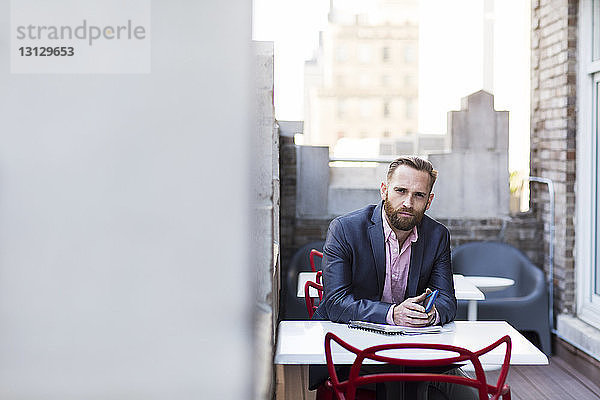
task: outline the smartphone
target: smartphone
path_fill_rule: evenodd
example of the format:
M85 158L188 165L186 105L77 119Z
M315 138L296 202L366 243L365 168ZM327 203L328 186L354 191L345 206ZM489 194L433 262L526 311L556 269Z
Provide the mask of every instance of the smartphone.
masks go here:
M430 311L434 304L439 292L440 291L436 289L429 294L427 296L423 301L421 304L424 306L425 310L426 313Z

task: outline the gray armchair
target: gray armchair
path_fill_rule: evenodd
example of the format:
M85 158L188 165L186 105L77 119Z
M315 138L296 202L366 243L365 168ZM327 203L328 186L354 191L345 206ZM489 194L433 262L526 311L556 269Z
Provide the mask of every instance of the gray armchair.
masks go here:
M516 330L532 332L537 335L542 351L547 354L551 353L549 318L548 292L545 279L544 272L533 264L526 256L517 249L509 244L496 242L472 242L457 247L452 253L453 271L466 276L493 276L509 278L514 280L515 284L505 289L494 292L486 293L486 299L478 302L478 320L504 320L510 323ZM467 301L458 301L457 319L466 316Z

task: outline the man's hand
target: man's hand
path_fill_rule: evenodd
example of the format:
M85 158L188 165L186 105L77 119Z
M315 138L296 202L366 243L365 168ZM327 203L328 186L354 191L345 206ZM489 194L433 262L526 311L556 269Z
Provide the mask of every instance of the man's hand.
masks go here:
M425 308L420 304L431 291L428 287L425 292L418 296L407 299L403 302L394 306L393 315L394 323L397 325L419 327L431 325L435 320L435 313L436 315L435 304L428 313L425 313Z

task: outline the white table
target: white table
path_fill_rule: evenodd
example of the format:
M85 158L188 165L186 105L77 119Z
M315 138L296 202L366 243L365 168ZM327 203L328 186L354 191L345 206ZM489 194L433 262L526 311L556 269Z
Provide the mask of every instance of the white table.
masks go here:
M477 320L477 301L484 300L485 296L480 289L462 275L456 274L453 276L454 280L455 295L458 300L468 300L468 320L473 321ZM304 298L305 286L306 281L311 281L316 282L316 272L300 272L298 276L297 285L297 297ZM311 287L309 293L311 297L318 297L317 290Z
M500 277L482 276L464 276L464 280L465 279L480 289L482 292L487 293L496 291L501 290L514 285L515 281L513 279Z
M364 348L378 344L404 342L437 343L456 345L474 351L481 349L507 334L511 337L512 345L511 365L548 365L548 357L505 321L459 321L446 325L447 331L442 333L413 336L391 336L350 328L345 324L334 323L329 321L310 321L283 321L279 323L278 340L275 358L275 364L295 365L318 364L326 364L324 349L324 340L326 332L332 332L345 341L358 348ZM488 365L502 365L505 345L501 345L489 353L481 357L481 363ZM354 359L353 354L336 345L332 346L334 362L338 364L351 364ZM411 354L401 353L420 360L440 354L431 353L426 350L420 349Z
M297 297L305 298L305 283L308 281L316 282L316 272L301 272L298 274L297 287ZM314 298L318 297L318 293L316 289L310 286L309 292L310 296Z
M454 280L455 296L458 300L468 300L467 311L467 319L470 321L477 321L477 301L484 300L485 296L481 290L464 276L459 274L454 274L453 277Z

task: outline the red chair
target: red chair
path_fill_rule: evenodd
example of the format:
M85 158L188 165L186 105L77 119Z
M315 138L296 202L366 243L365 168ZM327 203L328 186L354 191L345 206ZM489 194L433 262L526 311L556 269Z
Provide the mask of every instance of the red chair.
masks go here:
M307 281L305 284L305 299L307 310L309 315L309 319L313 317L314 312L318 306L315 305L315 298L310 296L310 286L316 289L318 293L319 301L323 300L322 299L323 293L323 286L311 281Z
M316 283L308 280L305 284L305 301L309 317L312 318L317 307L315 304L315 298L311 297L309 294L310 287L317 289L319 299L319 303L323 297L323 287L321 283L322 275L322 270L317 271L314 258L315 256L323 258L323 253L315 249L311 249L309 256L310 264L312 272L316 272ZM316 400L333 400L333 392L330 380L328 380L317 389ZM356 395L356 400L375 400L375 392L368 390L358 389Z
M325 354L330 377L328 382L337 398L341 400L355 400L358 386L389 381L438 381L470 386L478 390L480 400L500 399L510 400L510 388L505 382L507 376L511 354L511 341L508 335L481 350L474 352L456 346L428 343L399 343L378 345L361 350L350 345L329 331L325 338ZM379 373L359 376L360 369L365 359L373 360L390 364L411 367L426 367L445 366L456 363L471 362L475 369L476 379L459 376L429 373L400 372L396 373ZM488 384L479 357L501 345L506 342L506 350L500 374L496 385ZM332 360L331 345L332 340L347 350L357 355L351 367L348 379L340 383ZM431 349L444 351L453 354L442 358L421 360L392 357L376 354L383 351L396 349Z
M317 271L316 274L316 282L317 284L321 284L322 272L323 271ZM322 292L321 295L320 297L322 297Z
M305 284L305 299L309 318L312 318L317 307L315 304L315 299L309 295L309 291L310 287L317 289L320 302L322 300L323 292L323 286L311 281L307 281ZM317 388L316 396L316 400L334 400L334 392L330 381L329 379ZM376 394L374 391L360 388L358 388L356 392L355 400L376 400ZM321 271L317 271L317 281L319 281Z
M311 249L309 257L311 269L312 269L312 272L317 272L315 263L314 258L314 256L317 256L321 258L322 260L323 256L323 253L318 251L315 249Z

